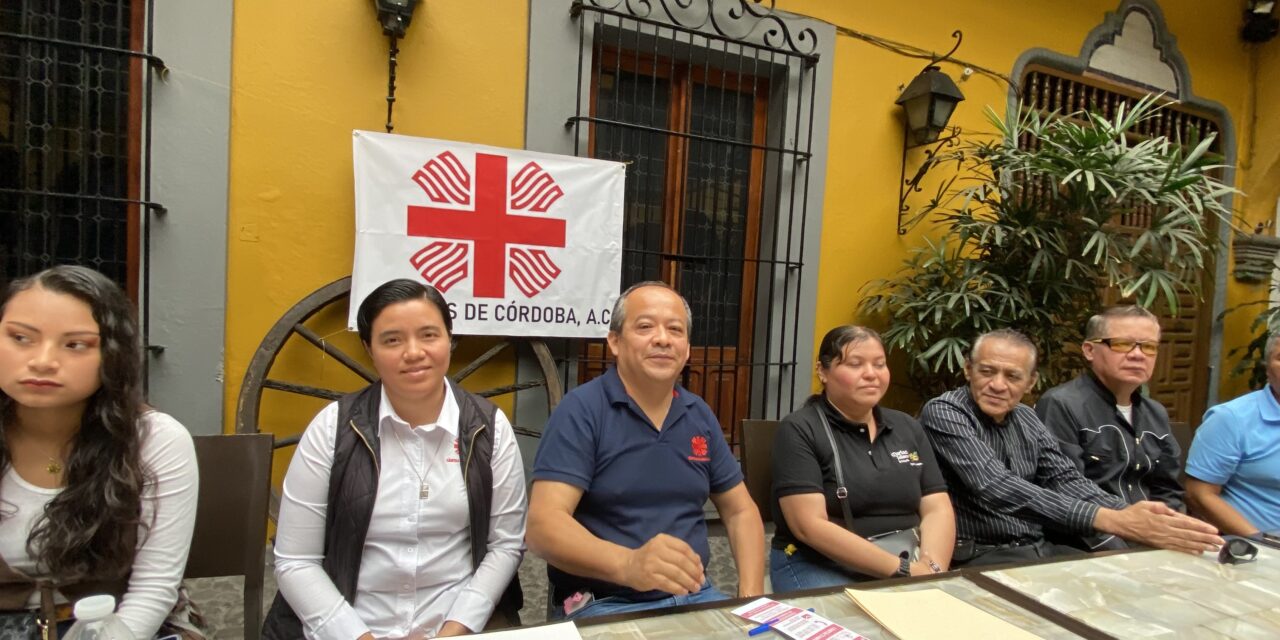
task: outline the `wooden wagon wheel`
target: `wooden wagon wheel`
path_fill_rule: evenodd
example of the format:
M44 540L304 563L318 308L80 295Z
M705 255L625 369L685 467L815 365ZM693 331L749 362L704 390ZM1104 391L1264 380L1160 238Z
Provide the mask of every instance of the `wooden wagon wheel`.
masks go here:
M363 353L351 354L308 325L308 321L319 316L339 315L345 322L352 278L344 277L315 291L289 309L274 325L261 342L250 363L242 384L237 404L236 433L258 433L261 429L264 394L268 389L280 393L332 401L376 379L376 373L360 361L366 358ZM493 397L541 387L545 392L548 411L553 410L562 397L563 392L556 365L548 347L541 339L497 338L497 342L451 375L451 380L484 397ZM280 379L271 375L279 356L294 336L298 336L320 358L330 358L355 376L351 388L333 388L322 383ZM526 345L534 356L542 377L497 387L476 389L464 382L501 353ZM292 425L300 433L275 439L275 449L297 445L304 424ZM512 415L513 429L520 435L539 437L540 431L516 425ZM279 494L273 487L270 512L273 520L278 512ZM459 364L455 353L454 365Z

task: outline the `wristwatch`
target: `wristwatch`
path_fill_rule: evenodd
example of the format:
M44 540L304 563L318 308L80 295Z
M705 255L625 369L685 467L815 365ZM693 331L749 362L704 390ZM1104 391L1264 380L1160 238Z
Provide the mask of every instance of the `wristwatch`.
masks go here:
M892 577L906 577L910 576L910 558L904 554L900 559L899 567Z

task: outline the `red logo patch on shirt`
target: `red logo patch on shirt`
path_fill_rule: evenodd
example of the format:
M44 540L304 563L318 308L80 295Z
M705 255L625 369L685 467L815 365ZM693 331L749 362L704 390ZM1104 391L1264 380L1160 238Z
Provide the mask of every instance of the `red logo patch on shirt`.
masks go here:
M692 461L705 462L710 461L708 454L708 444L706 438L702 436L694 436L691 440L691 451L693 455L687 458Z
M455 463L460 462L459 451L459 441L457 437L453 441L453 457L446 457L446 463Z

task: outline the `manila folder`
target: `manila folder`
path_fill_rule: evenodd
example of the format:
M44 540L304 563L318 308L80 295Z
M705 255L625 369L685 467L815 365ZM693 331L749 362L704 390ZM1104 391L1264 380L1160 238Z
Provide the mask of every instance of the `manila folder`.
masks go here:
M846 593L872 618L901 640L931 640L942 638L949 640L988 640L995 637L1004 640L1040 640L1036 636L953 596L938 588L906 592L887 592L846 589Z

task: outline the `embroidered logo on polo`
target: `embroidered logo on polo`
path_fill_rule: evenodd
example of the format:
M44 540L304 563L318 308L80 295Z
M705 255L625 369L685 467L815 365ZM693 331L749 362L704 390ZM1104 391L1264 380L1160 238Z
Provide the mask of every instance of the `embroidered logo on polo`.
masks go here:
M708 443L706 438L702 436L695 436L691 438L691 451L692 455L688 456L689 461L706 462L710 461L708 447Z
M446 458L446 463L456 463L460 462L459 447L459 441L457 437L453 441L453 456Z
M920 458L917 451L910 451L906 449L892 452L889 454L900 464L909 464L913 466L921 466Z

